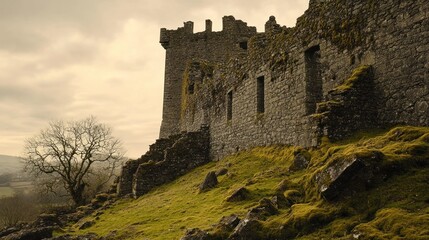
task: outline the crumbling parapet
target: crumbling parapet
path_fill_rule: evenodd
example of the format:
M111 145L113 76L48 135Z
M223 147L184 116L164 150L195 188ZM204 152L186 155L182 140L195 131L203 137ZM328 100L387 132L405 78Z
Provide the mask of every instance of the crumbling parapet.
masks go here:
M184 133L172 136L167 139L159 139L156 143L152 145L149 151L138 160L128 161L123 167L118 186L117 192L120 197L132 193L134 197L141 196L156 187L169 182L197 167L210 161L209 154L210 144L209 127L203 127L200 131L194 132Z
M134 175L133 184L133 196L138 197L148 192L156 187L172 181L181 176L189 172L189 171L210 161L209 154L210 145L208 128L202 128L201 131L195 132L183 133L179 139L169 148L165 150L165 155L164 160L159 162L151 161L140 165Z
M140 157L139 159L127 161L122 168L117 188L117 194L120 196L126 195L132 193L132 189L134 177L134 175L140 165L146 163L150 161L154 162L158 162L164 160L165 150L170 147L176 142L180 135L173 135L168 138L162 139L158 139L154 144L150 145L148 152Z

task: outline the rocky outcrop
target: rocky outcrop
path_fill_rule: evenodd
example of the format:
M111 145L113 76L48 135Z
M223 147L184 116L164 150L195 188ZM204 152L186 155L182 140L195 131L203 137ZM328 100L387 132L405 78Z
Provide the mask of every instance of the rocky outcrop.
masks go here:
M34 227L36 228L29 228L23 229L19 231L8 235L2 238L2 239L7 240L40 240L44 239L51 238L54 228L52 227L38 227L40 228Z
M204 182L200 184L199 189L200 191L204 191L211 188L215 187L218 183L217 176L215 172L213 170L206 175Z
M262 198L264 199L261 199L258 205L250 210L247 214L247 218L249 219L266 220L266 218L273 215L278 214L278 210L277 208L271 200L266 198Z
M245 200L248 196L249 194L249 190L244 187L240 187L240 188L236 190L228 197L227 197L226 201L229 202L233 202Z
M233 214L229 216L223 216L218 225L229 230L233 230L240 222L240 218L237 215Z
M364 191L373 181L377 179L377 174L380 170L381 162L383 158L383 153L376 151L371 151L367 152L357 153L336 159L316 175L315 180L321 196L328 200L333 200L341 195L342 197L347 196L359 191Z
M252 219L248 219L246 218L239 223L232 233L228 239L231 240L258 240L263 239L262 234L262 224L257 220Z

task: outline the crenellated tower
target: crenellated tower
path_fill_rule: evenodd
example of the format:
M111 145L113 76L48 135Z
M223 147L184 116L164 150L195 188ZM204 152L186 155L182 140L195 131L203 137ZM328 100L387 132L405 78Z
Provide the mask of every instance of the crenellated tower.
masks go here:
M183 76L187 63L194 60L205 60L214 64L224 62L230 58L240 54L247 54L247 43L248 39L256 34L256 28L248 26L245 22L236 19L232 16L224 16L222 31L216 32L212 32L212 24L211 20L206 20L206 24L205 31L196 33L193 32L193 22L185 22L183 27L181 27L176 30L169 30L162 28L160 34L160 42L166 51L163 108L162 122L160 132L160 137L164 138L180 132L179 128L181 107L182 83Z

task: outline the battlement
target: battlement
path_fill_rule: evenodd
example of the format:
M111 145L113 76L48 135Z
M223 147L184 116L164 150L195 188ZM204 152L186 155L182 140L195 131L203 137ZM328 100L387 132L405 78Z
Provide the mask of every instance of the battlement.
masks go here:
M165 28L161 28L160 33L160 42L162 46L166 49L172 46L170 44L185 42L198 39L205 39L208 37L214 37L220 35L229 36L252 35L256 34L256 27L251 26L247 26L247 23L240 20L236 20L233 16L224 16L222 20L222 30L217 32L212 32L212 21L208 19L205 22L205 30L201 32L194 33L194 23L191 21L184 22L184 26L179 28L175 30L168 30Z
M187 63L196 60L202 60L214 64L227 62L231 58L239 56L246 56L248 53L247 48L249 39L257 34L256 27L249 26L244 22L240 20L236 20L233 16L225 16L222 20L223 25L221 31L213 31L211 20L205 20L205 31L194 33L194 23L190 21L184 23L184 25L175 30L169 30L162 28L160 32L160 42L166 51L166 66L165 71L164 94L163 119L160 134L161 137L166 137L180 132L180 121L183 80L182 79Z

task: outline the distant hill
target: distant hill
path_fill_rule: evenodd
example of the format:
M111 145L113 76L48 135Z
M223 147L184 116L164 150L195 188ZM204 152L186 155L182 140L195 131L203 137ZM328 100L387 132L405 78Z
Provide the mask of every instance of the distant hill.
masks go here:
M22 171L23 165L21 159L18 157L11 156L5 155L0 155L0 175L4 173L11 173L18 172Z

